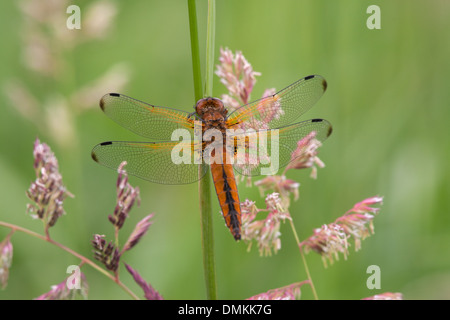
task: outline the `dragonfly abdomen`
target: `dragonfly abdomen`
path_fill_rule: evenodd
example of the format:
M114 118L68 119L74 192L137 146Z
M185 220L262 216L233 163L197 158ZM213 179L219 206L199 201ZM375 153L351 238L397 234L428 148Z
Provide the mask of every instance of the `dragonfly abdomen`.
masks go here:
M214 183L220 206L227 226L236 240L240 240L241 236L241 211L239 197L238 193L232 165L230 164L217 164L213 163L211 166L211 170Z

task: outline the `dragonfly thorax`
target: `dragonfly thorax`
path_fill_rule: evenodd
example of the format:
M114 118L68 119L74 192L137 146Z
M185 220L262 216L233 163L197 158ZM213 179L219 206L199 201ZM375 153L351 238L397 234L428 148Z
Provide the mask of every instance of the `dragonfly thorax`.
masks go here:
M195 109L200 118L206 122L212 124L225 121L226 116L228 111L224 106L222 101L216 98L208 97L209 98L200 99L197 103Z

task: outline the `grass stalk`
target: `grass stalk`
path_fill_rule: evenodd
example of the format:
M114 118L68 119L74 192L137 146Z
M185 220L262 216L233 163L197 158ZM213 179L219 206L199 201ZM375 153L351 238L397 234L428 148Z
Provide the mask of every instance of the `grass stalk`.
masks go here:
M188 4L191 44L195 97L197 101L203 97L212 96L212 92L214 57L214 38L215 16L215 0L208 0L207 40L206 49L206 55L207 59L206 64L205 89L203 93L201 91L202 85L197 23L195 0L188 0ZM206 288L206 297L210 300L217 300L217 291L215 265L214 250L214 242L212 220L211 191L211 180L208 169L206 174L199 182L200 213L203 262L204 275ZM203 164L199 166L199 176L203 171Z

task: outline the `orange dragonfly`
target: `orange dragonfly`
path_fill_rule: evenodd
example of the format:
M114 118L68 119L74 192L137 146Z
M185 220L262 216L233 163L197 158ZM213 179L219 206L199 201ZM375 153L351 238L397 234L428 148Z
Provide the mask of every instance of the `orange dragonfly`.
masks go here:
M321 119L313 119L290 124L311 108L325 92L328 84L322 76L311 75L297 81L274 94L242 106L230 112L219 99L210 97L202 99L197 102L193 113L149 104L118 93L108 93L100 99L100 106L105 114L122 126L139 135L157 142L140 142L110 141L97 144L92 151L92 158L100 164L115 169L126 160L128 173L143 179L162 184L184 184L196 182L204 176L210 166L215 188L224 219L235 240L241 240L241 207L233 169L242 175L251 176L263 174L275 174L277 170L294 160L298 141L314 131L316 139L322 142L332 133L332 127L328 121ZM174 132L186 132L195 139L179 140L180 135L173 135ZM255 161L248 161L255 158L260 150L268 152ZM214 130L220 134L205 139L207 133ZM262 142L256 148L252 141ZM182 159L174 160L179 154L183 154Z

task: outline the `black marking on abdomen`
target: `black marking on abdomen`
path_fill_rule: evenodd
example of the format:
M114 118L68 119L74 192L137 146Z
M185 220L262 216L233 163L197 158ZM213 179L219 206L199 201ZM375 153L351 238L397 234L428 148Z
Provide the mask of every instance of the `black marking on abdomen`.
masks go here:
M233 229L233 235L235 239L236 240L240 240L241 236L239 230L239 221L237 217L238 213L238 212L235 208L235 202L233 198L231 193L232 189L228 183L227 176L224 165L222 165L222 169L224 184L223 190L226 194L226 202L228 206L228 213L230 216L230 223Z

